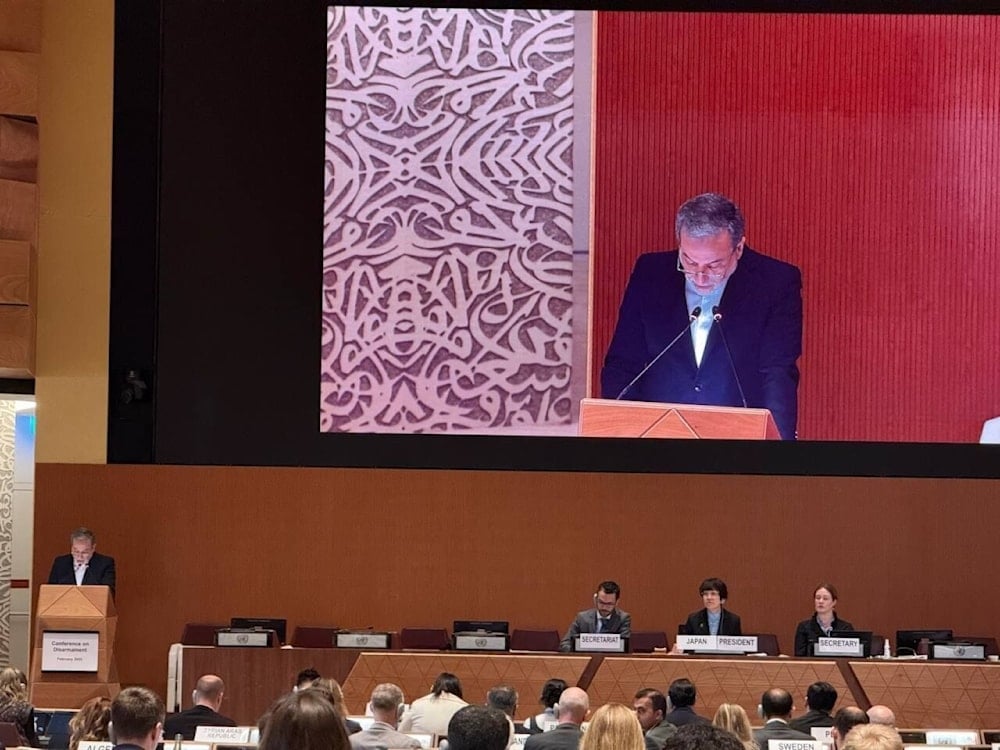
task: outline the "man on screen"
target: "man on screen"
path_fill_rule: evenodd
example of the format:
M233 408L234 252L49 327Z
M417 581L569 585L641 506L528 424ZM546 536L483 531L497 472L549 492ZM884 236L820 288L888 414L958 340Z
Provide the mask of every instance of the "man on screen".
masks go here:
M54 559L48 580L48 584L79 585L108 585L114 595L116 580L116 574L114 558L96 552L96 537L92 531L81 526L70 534L71 548L70 554L58 556Z
M798 369L796 363L802 348L801 273L797 267L757 253L746 244L745 221L739 209L730 199L714 192L692 197L679 208L675 222L678 250L642 254L635 264L619 310L619 319L600 374L602 398L726 406L744 406L770 409L783 440L796 438Z

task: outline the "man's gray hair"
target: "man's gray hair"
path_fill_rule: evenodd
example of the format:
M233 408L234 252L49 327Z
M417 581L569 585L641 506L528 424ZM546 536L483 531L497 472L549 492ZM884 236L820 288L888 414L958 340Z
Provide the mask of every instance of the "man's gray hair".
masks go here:
M506 685L499 685L490 689L487 695L487 705L502 711L512 718L518 703L518 695L515 689Z
M675 224L676 238L680 240L682 232L694 238L712 237L723 231L729 231L734 249L745 233L745 220L738 206L725 196L717 193L704 193L689 199L678 209Z
M382 710L396 710L400 704L404 703L404 696L400 687L391 683L383 683L377 685L374 689L371 696L371 701L372 708Z
M71 543L77 540L86 539L92 545L96 543L96 536L93 531L85 527L79 527L71 532L70 537Z

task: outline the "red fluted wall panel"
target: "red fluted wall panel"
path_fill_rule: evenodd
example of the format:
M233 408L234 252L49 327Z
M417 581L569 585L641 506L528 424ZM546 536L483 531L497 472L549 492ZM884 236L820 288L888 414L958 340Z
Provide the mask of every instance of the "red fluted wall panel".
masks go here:
M724 192L742 205L750 246L800 266L804 279L805 324L798 434L804 439L932 441L977 441L983 419L1000 414L1000 59L1000 17L803 14L599 13L596 32L592 372L594 392L624 287L637 254L674 247L672 223L675 210L686 197L709 190Z

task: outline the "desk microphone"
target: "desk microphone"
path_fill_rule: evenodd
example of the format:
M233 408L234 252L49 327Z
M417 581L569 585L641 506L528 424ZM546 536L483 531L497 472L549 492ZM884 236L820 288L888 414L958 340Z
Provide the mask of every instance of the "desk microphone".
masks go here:
M744 393L731 352L727 342L722 324L722 315L719 306L713 306L712 310L713 316L713 320L718 326L719 331L735 381L737 385L741 399L743 407L747 408L747 402Z
M691 326L699 317L701 313L701 307L697 306L690 312L688 322L684 328L657 354L655 358L644 367L633 380L628 383L614 399L619 401L625 394L647 371L689 331Z
M180 750L182 746L182 742L184 738L182 733L178 732L174 738L173 750Z

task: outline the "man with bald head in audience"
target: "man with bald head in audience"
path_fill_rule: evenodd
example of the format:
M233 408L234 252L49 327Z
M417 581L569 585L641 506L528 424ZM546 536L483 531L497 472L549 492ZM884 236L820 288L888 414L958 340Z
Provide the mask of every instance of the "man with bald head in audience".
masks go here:
M867 714L871 724L887 726L895 728L896 719L893 711L888 706L877 704L868 709Z
M164 738L173 741L179 734L184 740L193 741L198 726L217 726L236 727L235 721L219 713L223 700L225 688L223 680L215 675L203 675L198 680L192 695L194 707L169 716L164 725Z
M794 709L792 696L788 691L780 688L771 688L762 695L760 706L760 713L765 722L763 727L754 731L753 736L759 747L763 749L768 747L768 741L772 739L793 740L813 740L812 735L791 728L788 723Z
M530 736L524 744L525 750L577 750L582 734L581 725L589 713L589 697L585 691L577 687L570 687L565 689L555 707L558 725L550 731Z
M845 739L850 731L856 726L869 724L869 717L865 712L856 706L846 706L838 710L834 716L834 723L831 732L831 737L833 741L835 750L841 750L844 744Z

